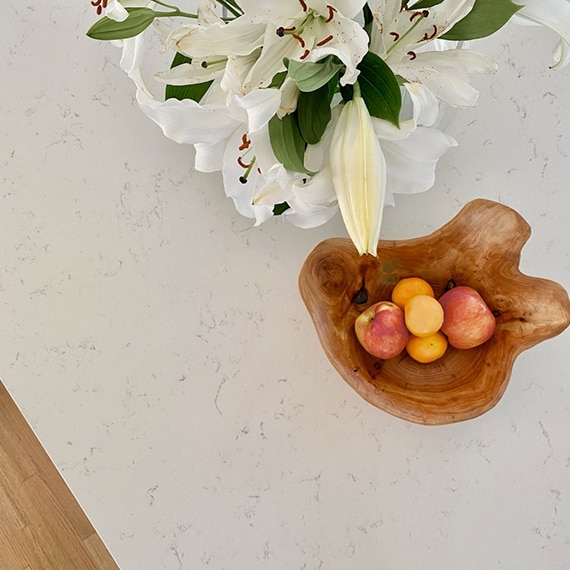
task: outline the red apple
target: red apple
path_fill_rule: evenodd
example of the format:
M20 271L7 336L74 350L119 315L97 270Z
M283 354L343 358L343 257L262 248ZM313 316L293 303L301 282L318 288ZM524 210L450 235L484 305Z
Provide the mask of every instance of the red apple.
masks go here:
M494 333L496 325L495 317L479 293L473 288L466 286L456 286L445 293L438 299L444 310L444 319L441 330L448 338L449 344L458 349L469 349L480 345L487 341Z
M374 356L384 359L392 358L400 354L404 349L409 339L410 334L405 325L404 313L401 308L392 302L382 301L367 308L355 319L355 330L357 338L365 350Z

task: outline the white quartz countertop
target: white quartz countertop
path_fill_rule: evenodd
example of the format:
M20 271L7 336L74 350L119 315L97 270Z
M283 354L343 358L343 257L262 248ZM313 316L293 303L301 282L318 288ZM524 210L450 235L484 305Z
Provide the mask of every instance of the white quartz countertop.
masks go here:
M520 355L507 390L497 407L475 420L435 428L411 424L370 406L343 381L325 357L297 289L298 271L309 252L324 238L346 235L340 217L315 230L300 230L276 217L258 228L237 213L223 191L219 175L192 172L192 149L171 142L137 109L133 85L118 67L119 50L84 37L97 16L88 1L6 2L0 22L2 76L0 166L0 375L123 570L227 569L424 570L567 570L570 563L570 412L569 331ZM551 279L570 289L570 69L548 70L555 38L545 30L510 26L502 35L478 44L501 65L495 77L475 77L482 96L478 108L456 114L449 131L460 143L440 160L435 188L424 194L398 197L396 207L386 210L382 238L409 238L429 233L454 216L465 203L480 196L500 201L521 212L534 233L523 250L522 271Z

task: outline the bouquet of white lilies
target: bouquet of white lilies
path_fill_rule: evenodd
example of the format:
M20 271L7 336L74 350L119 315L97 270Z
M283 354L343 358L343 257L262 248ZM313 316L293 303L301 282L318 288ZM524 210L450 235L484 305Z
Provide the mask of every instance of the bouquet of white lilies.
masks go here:
M314 227L329 221L339 208L348 233L359 253L376 255L384 205L393 204L393 194L426 191L433 185L437 160L457 142L437 127L441 107L467 108L476 106L479 93L470 84L470 73L493 73L497 66L487 55L466 48L464 43L493 34L510 21L548 26L561 36L552 67L566 65L570 59L570 0L527 0L523 6L508 0L207 0L199 1L195 14L158 0L91 0L101 18L87 31L90 38L113 41L123 48L121 66L136 83L138 103L145 114L157 123L171 140L195 146L195 169L205 172L221 171L226 194L232 198L238 211L260 223L278 214L301 228ZM155 74L155 79L162 84L160 97L154 94L142 71L146 36L150 29L157 33L166 53L170 50L169 68Z

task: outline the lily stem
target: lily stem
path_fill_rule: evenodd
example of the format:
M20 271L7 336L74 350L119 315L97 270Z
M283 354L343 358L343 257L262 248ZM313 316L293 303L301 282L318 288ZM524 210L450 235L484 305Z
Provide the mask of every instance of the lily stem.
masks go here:
M243 15L243 11L239 7L235 1L231 0L216 0L216 2L225 8L225 9L236 17Z
M173 12L155 12L157 17L185 17L197 19L197 14L189 13L181 11L177 6L171 5L164 2L160 0L152 0L157 4L166 8L170 8Z

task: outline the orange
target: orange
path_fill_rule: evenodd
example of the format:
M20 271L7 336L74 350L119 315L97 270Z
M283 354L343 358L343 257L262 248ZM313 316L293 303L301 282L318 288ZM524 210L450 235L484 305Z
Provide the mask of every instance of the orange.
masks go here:
M434 297L434 293L430 284L423 279L416 277L410 277L399 280L393 290L391 297L393 303L404 309L405 306L408 300L415 296L420 294Z
M426 337L419 337L411 335L406 347L406 350L410 357L421 363L430 363L442 357L446 351L448 344L446 336L439 331L434 334Z
M408 300L404 308L406 326L411 334L420 337L424 337L432 335L440 329L443 323L444 315L443 309L440 303L434 298L428 295L416 295Z

